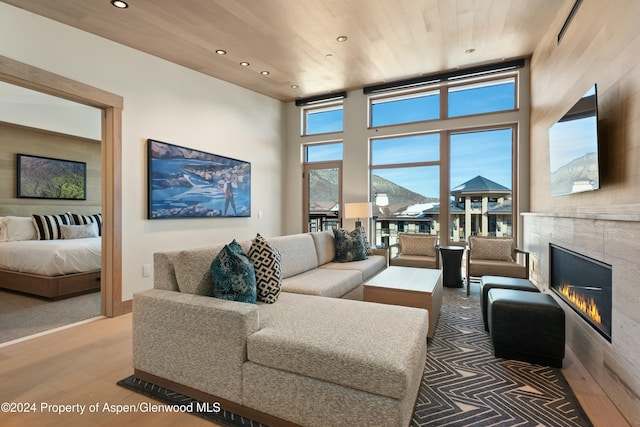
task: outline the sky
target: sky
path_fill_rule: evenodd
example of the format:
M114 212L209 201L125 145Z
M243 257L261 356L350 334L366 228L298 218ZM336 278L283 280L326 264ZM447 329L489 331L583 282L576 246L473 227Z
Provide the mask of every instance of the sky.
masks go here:
M594 111L594 115L587 117L574 120L560 121L550 128L549 135L550 169L552 173L573 160L591 152L596 153L598 148L597 131L597 115ZM584 96L584 97L596 94L594 85Z

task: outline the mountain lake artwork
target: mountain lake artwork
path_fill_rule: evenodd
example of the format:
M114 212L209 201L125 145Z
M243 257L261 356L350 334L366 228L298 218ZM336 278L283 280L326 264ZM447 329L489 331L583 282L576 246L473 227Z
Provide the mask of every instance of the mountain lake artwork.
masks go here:
M147 139L148 157L148 219L208 217L249 217L251 213L251 163L154 140Z

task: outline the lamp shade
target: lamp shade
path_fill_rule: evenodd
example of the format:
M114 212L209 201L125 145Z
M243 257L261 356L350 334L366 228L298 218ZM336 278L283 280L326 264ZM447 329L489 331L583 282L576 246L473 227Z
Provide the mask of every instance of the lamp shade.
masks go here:
M372 204L368 202L361 202L357 203L345 203L344 216L346 218L368 218L372 216Z

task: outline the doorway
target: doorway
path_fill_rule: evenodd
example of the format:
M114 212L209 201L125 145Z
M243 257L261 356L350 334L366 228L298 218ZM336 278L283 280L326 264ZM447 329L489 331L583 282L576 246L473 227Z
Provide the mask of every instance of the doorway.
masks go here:
M131 311L131 302L122 303L122 275L121 232L122 224L121 205L122 201L121 190L121 134L123 98L119 96L8 58L0 55L0 81L6 82L86 105L102 109L102 199L103 221L102 242L101 313L108 317L114 317Z

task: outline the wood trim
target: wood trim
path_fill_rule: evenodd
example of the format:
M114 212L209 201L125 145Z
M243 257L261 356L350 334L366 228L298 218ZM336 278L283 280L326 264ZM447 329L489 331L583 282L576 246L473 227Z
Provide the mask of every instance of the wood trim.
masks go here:
M228 411L236 414L273 427L300 427L299 425L248 407L209 394L193 388L162 378L134 368L134 375L140 379L171 390L204 402L219 403L221 408Z
M123 109L123 99L122 97L82 83L46 71L20 62L4 56L0 55L0 80L8 83L12 83L17 85L84 104L100 108L111 107Z
M122 291L122 205L121 175L122 155L122 115L123 101L122 97L50 72L19 62L0 55L0 80L69 100L103 109L103 135L102 144L103 170L102 174L103 184L103 196L102 200L103 220L102 297L103 305L102 310L104 315L111 317L123 314Z

